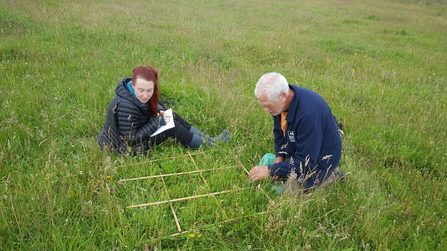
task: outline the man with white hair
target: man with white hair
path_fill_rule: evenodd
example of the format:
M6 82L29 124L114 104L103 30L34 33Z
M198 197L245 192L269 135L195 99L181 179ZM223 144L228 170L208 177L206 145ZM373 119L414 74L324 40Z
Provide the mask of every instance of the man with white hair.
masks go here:
M278 73L273 72L264 74L256 84L255 93L259 103L265 112L269 112L273 116L274 126L273 130L276 155L276 160L253 167L249 173L249 178L254 181L271 177L276 180L284 180L289 178L296 180L305 191L328 182L344 178L344 173L339 170L339 163L341 156L342 145L340 132L343 132L338 127L330 108L324 99L315 92L300 86L289 85L285 77Z

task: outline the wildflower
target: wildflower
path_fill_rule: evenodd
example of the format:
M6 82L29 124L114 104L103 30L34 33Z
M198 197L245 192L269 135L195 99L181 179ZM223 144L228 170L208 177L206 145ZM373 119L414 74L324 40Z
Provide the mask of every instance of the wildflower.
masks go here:
M190 234L189 237L193 237L192 238L196 236L194 234Z

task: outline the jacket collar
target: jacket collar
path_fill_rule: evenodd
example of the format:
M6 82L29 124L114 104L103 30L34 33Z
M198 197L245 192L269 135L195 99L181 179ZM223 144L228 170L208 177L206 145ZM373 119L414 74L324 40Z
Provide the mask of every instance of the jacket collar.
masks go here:
M286 121L290 123L294 121L296 112L298 109L298 99L299 91L298 86L290 85L288 86L290 87L288 88L293 89L294 93L294 96L293 96L289 106L288 113L286 117Z

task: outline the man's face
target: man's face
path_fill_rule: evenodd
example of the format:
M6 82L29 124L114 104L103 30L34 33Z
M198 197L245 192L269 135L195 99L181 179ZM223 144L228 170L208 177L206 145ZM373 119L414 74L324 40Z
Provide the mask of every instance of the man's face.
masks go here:
M274 116L278 115L282 112L284 111L285 103L285 98L284 100L285 93L281 93L278 99L278 102L268 99L267 95L266 94L262 94L258 99L258 103L263 107L263 111L268 112L272 115Z
M154 85L153 81L149 81L139 78L138 77L133 86L135 93L136 96L139 101L143 103L147 103L150 99L152 96L154 92Z

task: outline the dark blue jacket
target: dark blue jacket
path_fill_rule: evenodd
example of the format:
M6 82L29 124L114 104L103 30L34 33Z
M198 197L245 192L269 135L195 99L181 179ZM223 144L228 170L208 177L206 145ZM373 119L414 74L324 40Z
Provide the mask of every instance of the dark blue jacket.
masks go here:
M271 176L286 177L294 170L297 174L297 178L304 183L306 188L312 187L322 181L330 175L338 165L341 157L342 143L335 121L330 108L324 99L317 93L303 87L289 85L290 89L294 90L294 95L291 101L286 120L288 123L285 138L282 133L280 123L281 115L273 116L274 124L274 130L273 128L276 156L284 157L285 161L268 166Z
M144 153L148 151L150 147L150 135L158 129L159 125L159 117L155 117L149 113L148 105L146 103L142 103L127 89L126 84L132 79L128 78L123 78L118 84L115 91L116 95L109 105L108 111L105 124L97 139L101 148L120 153L126 153L130 152L137 153ZM163 108L159 104L159 110Z

